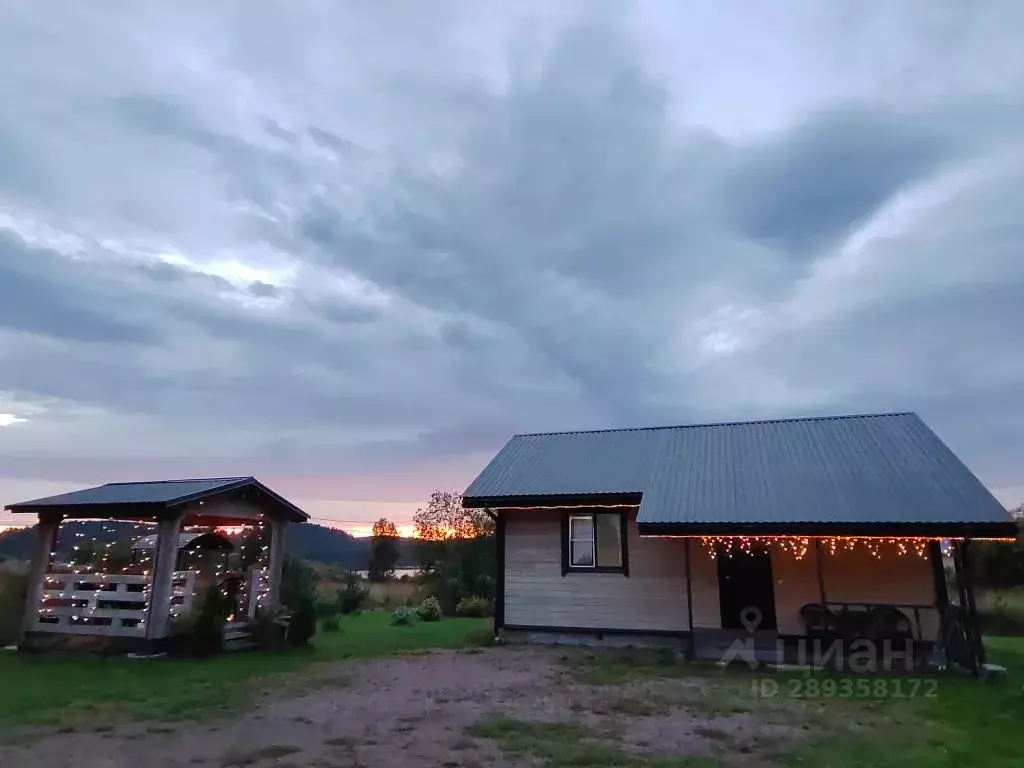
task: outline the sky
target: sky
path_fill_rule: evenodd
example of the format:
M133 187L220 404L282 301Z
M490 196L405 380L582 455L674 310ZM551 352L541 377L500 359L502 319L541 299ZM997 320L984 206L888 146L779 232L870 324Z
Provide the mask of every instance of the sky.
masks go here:
M1007 506L1024 502L1024 51L1024 3L843 0L635 2L263 0L100 3L0 0L0 505L108 481L254 475L322 521L356 530L382 515L405 524L434 488L462 490L512 433L901 410L915 410Z

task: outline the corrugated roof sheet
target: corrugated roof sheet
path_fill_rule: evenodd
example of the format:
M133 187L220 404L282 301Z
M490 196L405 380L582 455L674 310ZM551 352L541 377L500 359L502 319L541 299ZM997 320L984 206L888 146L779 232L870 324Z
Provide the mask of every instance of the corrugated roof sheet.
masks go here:
M620 493L639 493L645 489L656 461L661 454L665 429L645 429L515 435L499 452L464 493L465 497L490 497L542 495Z
M245 477L233 477L166 481L114 483L19 503L10 507L57 506L121 504L143 504L150 503L163 504L194 495L210 492L252 479Z
M697 523L884 522L888 523L1005 522L1009 514L973 474L914 413L898 413L589 432L517 435L506 445L465 492L467 497L555 496L565 494L642 493L638 523Z
M202 532L181 532L178 537L178 549L184 549L194 542L200 547L214 549L228 549L233 546L228 538L218 533ZM132 546L132 550L151 550L157 548L158 534L150 534L136 540ZM201 542L195 541L201 538Z

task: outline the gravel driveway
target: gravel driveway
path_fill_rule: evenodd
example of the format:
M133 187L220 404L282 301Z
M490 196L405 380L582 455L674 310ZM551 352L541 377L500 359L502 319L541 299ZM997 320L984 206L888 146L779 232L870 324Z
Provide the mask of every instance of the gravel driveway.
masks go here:
M443 651L409 657L331 664L308 690L283 698L267 692L246 711L195 723L134 723L42 735L30 743L0 746L0 765L21 768L156 768L216 766L220 768L339 768L349 766L478 768L537 764L524 757L513 758L472 726L481 722L574 723L632 755L709 755L717 763L768 764L772 750L802 736L800 729L742 706L731 706L728 698L706 696L708 682L688 677L617 685L588 686L577 681L564 664L566 652L557 649L502 647L464 651Z

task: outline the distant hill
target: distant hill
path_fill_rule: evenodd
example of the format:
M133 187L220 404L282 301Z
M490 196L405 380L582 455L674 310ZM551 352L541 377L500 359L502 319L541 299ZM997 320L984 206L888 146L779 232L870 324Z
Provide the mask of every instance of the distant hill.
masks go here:
M290 554L307 559L337 565L350 570L362 570L368 567L370 548L370 538L355 538L344 531L310 523L289 526L285 550ZM107 543L132 535L132 523L116 522L89 522L69 521L62 526L59 550L69 550L75 540L90 539ZM34 527L0 532L0 558L30 559L35 536ZM405 567L415 564L411 539L401 539L399 546L402 554L398 566Z

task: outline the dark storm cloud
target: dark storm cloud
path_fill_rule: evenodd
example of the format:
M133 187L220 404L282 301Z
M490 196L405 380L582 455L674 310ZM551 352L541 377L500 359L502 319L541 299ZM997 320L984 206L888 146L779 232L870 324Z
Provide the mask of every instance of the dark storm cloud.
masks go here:
M726 183L726 203L740 233L799 258L816 258L824 248L849 233L896 193L933 173L941 162L951 159L958 147L931 115L902 115L893 110L863 107L830 110L813 116L786 133L782 138L743 154Z
M136 325L128 314L123 312L117 301L104 302L101 295L93 293L85 270L49 250L29 247L15 238L0 232L0 327L72 341L98 343L156 343L161 336L157 328ZM75 277L84 278L77 288Z

